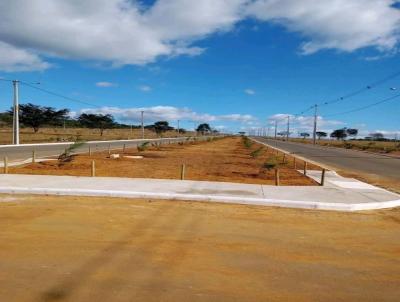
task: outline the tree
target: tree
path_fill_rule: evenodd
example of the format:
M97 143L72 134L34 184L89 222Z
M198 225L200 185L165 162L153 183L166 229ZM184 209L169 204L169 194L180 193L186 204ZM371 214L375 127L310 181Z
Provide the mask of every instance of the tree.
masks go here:
M317 130L316 134L319 140L323 137L327 137L328 134L326 132L318 131Z
M347 136L347 132L345 128L341 129L338 129L333 131L330 135L330 137L335 138L338 140L342 139L342 140L346 138Z
M201 133L203 136L206 132L207 133L211 132L211 128L209 124L207 123L203 123L199 125L198 126L196 130L196 131Z
M55 110L55 108L36 105L30 103L19 105L19 119L20 123L26 126L32 127L35 133L37 133L40 127L44 125L61 125L63 121L67 118L67 114L70 113L68 109ZM7 112L11 115L14 113L12 108Z
M348 136L352 136L353 137L357 136L358 132L358 129L355 129L349 128L347 129L346 130L346 131L348 135Z
M91 128L93 129L96 128L100 129L101 136L103 135L104 129L110 128L114 127L115 123L112 115L108 114L105 115L101 114L90 114L82 113L78 118L79 123L84 127Z
M302 139L308 138L306 137L310 137L310 134L306 132L302 132L301 134L300 132L300 136L304 138Z
M8 112L1 112L0 115L0 126L3 125L12 125L12 115Z
M371 136L373 140L380 140L384 139L384 135L381 133L377 132L375 133L371 133L370 136Z
M170 124L166 121L159 121L154 123L151 128L153 128L155 132L159 135L160 135L165 132L169 130L173 130L174 128L168 125Z

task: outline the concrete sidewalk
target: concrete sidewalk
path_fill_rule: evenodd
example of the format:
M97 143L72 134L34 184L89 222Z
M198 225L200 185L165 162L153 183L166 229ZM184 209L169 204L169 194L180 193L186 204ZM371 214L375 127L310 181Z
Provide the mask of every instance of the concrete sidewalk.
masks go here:
M0 193L17 194L38 194L61 195L117 197L134 198L150 198L176 200L189 200L272 206L312 209L347 211L368 210L395 207L400 206L400 195L381 189L354 179L344 178L333 172L327 172L325 186L277 186L244 184L221 182L169 180L98 177L51 176L41 175L0 175ZM309 171L309 176L316 179L320 178L320 171Z

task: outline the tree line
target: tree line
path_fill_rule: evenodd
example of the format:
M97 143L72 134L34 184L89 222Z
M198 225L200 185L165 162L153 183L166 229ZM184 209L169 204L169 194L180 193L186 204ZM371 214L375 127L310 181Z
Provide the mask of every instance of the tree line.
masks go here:
M111 114L102 114L82 113L76 118L69 117L70 110L65 108L58 110L52 107L41 106L30 103L19 105L19 121L22 127L31 127L36 134L44 126L78 128L81 127L95 129L99 129L102 136L105 129L113 129L117 128L121 129L126 128L133 128L137 129L141 127L140 125L129 125L117 122ZM169 125L168 121L159 121L145 126L145 128L155 132L160 136L163 132L176 130L175 128ZM10 110L0 113L0 125L8 126L12 125L13 113L13 107ZM204 123L198 126L196 131L204 134L218 132L215 130L211 129L210 124ZM185 129L179 129L179 133L186 133Z

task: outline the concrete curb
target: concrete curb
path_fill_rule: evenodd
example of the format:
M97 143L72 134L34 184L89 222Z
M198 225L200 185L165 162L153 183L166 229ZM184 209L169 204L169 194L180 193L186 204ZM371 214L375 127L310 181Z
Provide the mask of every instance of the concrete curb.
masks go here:
M280 200L264 198L239 197L235 196L221 196L193 194L167 193L160 193L133 191L96 190L90 189L65 189L43 188L29 188L7 187L0 187L0 193L7 194L26 194L49 195L74 196L108 197L131 198L149 198L188 201L195 201L214 202L240 204L267 206L321 210L327 210L351 212L365 210L372 210L396 207L400 205L400 200L395 200L383 202L359 203L348 204L342 203L333 203L308 201Z

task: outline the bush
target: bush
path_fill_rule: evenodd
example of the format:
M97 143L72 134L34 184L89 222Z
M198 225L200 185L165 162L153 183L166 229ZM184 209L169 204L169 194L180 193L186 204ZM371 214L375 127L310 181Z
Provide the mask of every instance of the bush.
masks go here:
M276 168L278 166L278 162L276 158L274 157L269 159L263 164L263 168L269 170Z
M245 136L243 136L242 139L243 144L246 148L250 149L253 144L249 138Z
M251 152L250 155L252 158L256 158L262 154L263 148L264 147L259 147L259 148Z
M139 145L137 145L137 150L140 152L142 152L146 150L149 144L149 142L145 142Z

